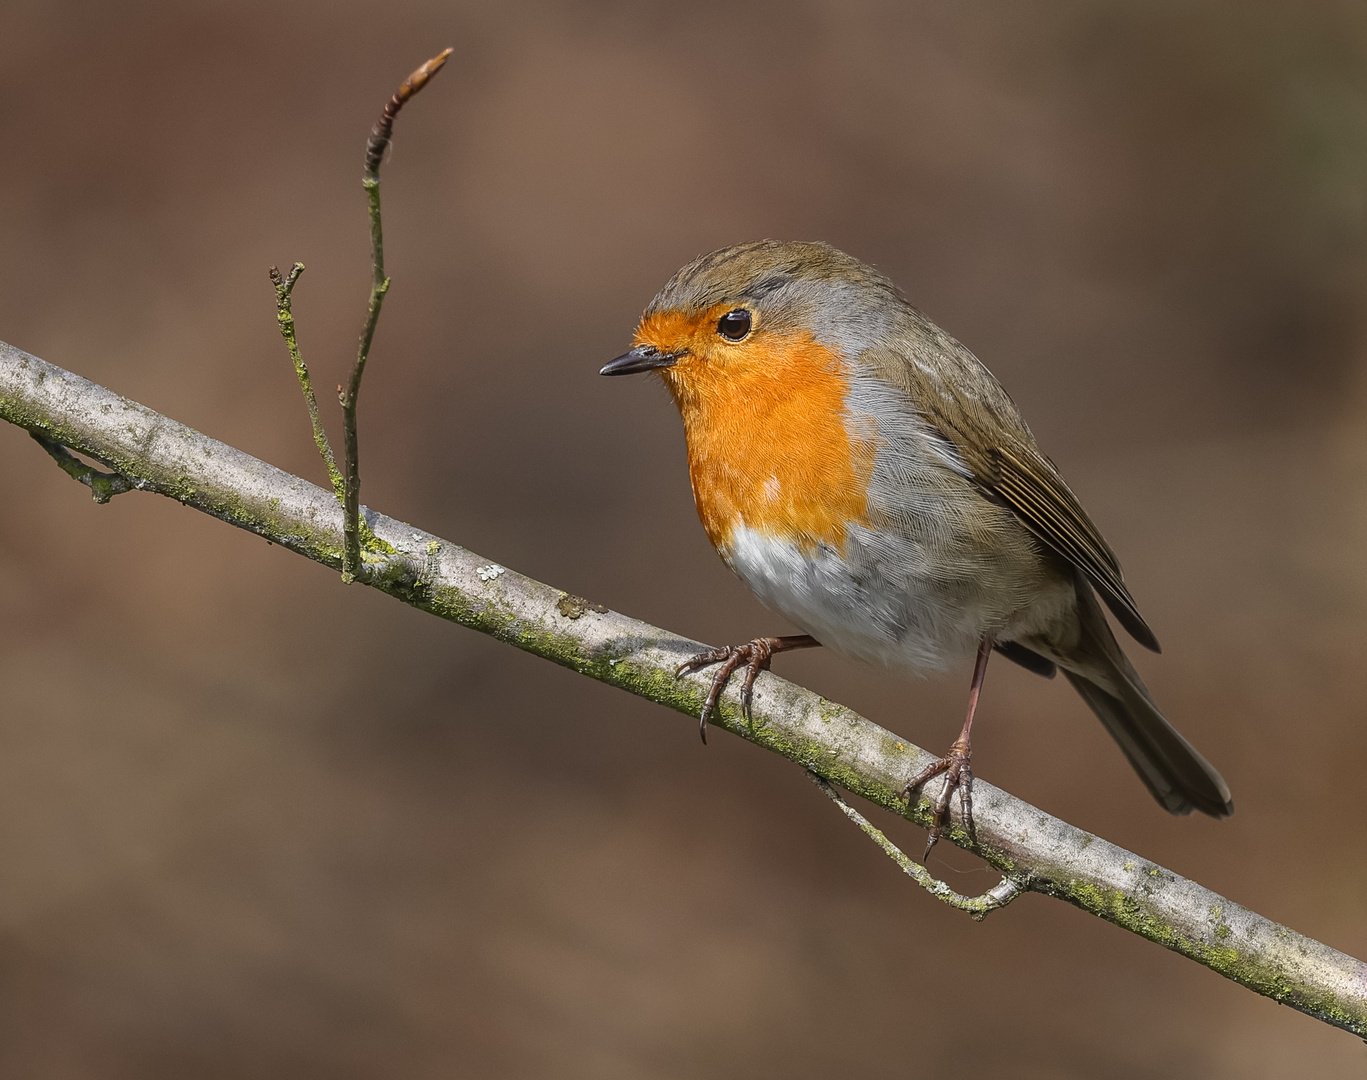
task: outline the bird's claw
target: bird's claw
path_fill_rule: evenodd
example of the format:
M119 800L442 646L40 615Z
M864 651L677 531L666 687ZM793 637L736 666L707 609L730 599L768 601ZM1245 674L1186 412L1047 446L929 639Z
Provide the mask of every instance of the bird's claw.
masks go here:
M933 817L923 858L924 863L939 840L943 830L948 823L950 802L955 789L959 792L963 826L971 836L974 831L971 795L973 780L970 763L971 747L962 737L953 744L946 756L928 765L909 781L902 794L910 801L915 791L937 775L945 774L945 783L932 808Z
M700 736L705 744L707 723L732 675L743 665L747 670L741 693L741 707L743 716L749 721L751 714L754 683L760 672L769 669L775 648L774 639L759 638L740 645L719 647L696 655L678 667L675 673L676 678L714 664L721 664L714 677L700 714Z

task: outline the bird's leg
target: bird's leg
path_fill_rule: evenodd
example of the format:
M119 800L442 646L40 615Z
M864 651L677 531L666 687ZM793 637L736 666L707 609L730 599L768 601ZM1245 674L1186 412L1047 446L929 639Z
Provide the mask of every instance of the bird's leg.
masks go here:
M700 734L705 744L707 722L731 676L743 664L747 669L741 696L742 711L746 719L750 718L754 682L760 672L769 669L772 656L779 652L820 646L820 642L806 634L780 637L761 637L741 645L719 647L696 655L680 666L675 673L675 678L713 664L721 664L714 678L700 715Z
M939 774L945 774L944 786L933 807L933 819L923 860L927 860L948 820L948 809L953 792L958 789L964 827L971 835L974 831L971 794L973 779L970 765L971 751L970 733L993 644L990 634L979 644L969 696L966 719L961 733L944 758L930 764L910 780L903 792L904 797L910 799L914 791Z

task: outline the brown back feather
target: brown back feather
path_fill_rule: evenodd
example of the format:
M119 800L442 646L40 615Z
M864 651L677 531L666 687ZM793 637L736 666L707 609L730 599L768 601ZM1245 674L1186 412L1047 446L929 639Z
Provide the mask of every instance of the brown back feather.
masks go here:
M1160 646L1124 582L1119 561L1051 461L1042 453L1007 393L973 354L908 305L906 322L890 347L867 350L858 360L905 391L928 422L956 448L984 496L1010 509L1036 538L1081 571L1127 631L1143 646L1160 652Z

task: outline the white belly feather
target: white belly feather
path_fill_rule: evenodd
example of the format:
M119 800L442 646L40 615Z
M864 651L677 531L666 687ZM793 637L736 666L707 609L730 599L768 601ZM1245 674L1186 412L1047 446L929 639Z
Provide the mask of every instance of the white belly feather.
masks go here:
M1075 603L1070 584L1052 581L1027 598L1015 589L991 589L994 573L985 568L979 588L965 590L928 565L919 565L913 553L902 547L892 565L880 565L879 550L885 545L863 528L853 527L848 538L849 560L827 543L805 552L797 544L737 524L723 558L766 606L779 612L831 649L858 659L918 673L938 670L960 659L972 657L985 634L991 633L999 640L1016 640L1054 621L1059 610Z
M830 648L856 658L899 668L937 669L964 653L972 654L979 636L968 626L954 633L948 625L959 621L952 612L927 610L921 622L942 627L948 634L908 634L896 609L905 605L871 593L832 546L822 544L807 553L793 543L738 525L732 535L732 545L723 557L765 605L777 611Z

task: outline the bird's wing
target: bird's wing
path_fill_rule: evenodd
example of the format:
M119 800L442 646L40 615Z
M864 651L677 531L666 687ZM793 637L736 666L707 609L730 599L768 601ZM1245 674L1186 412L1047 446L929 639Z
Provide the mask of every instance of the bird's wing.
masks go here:
M974 478L985 493L1010 507L1036 537L1078 567L1096 588L1123 627L1143 646L1159 652L1159 642L1139 612L1123 578L1117 558L1053 465L1036 448L1018 445L990 447L982 456L983 465L973 467Z
M904 388L918 411L956 448L983 496L1009 508L1037 539L1081 570L1128 633L1148 649L1160 651L1159 643L1140 613L1126 585L1117 558L1051 461L1042 453L1011 400L994 377L967 349L917 313L917 322L897 338L897 347L861 356L882 377Z

